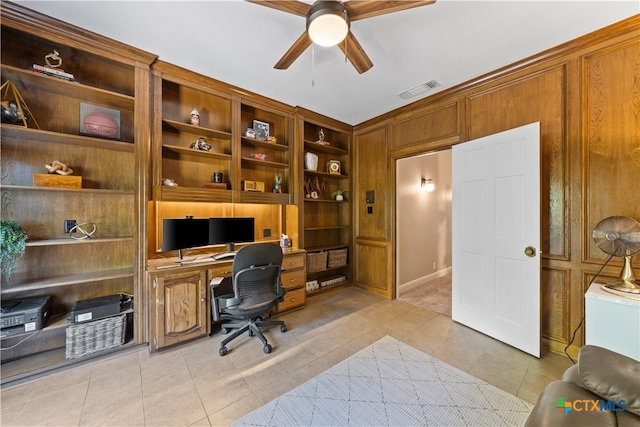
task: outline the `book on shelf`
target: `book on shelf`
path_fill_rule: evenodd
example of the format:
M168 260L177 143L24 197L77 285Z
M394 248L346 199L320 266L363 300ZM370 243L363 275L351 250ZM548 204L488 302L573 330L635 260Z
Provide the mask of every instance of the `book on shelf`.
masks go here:
M69 81L76 82L77 81L72 73L69 73L59 69L44 66L36 64L33 64L30 68L31 71L62 79Z

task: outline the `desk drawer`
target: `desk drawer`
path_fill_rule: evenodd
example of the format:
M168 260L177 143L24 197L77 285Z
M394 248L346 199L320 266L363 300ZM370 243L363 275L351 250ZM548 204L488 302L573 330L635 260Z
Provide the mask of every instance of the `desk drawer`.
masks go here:
M281 312L304 305L306 301L306 288L301 288L296 290L288 291L284 297L284 301L277 305L277 312Z
M281 274L281 278L282 286L287 289L290 290L302 287L305 287L305 270L296 270L294 271L286 271Z
M291 270L305 267L304 266L305 259L305 255L303 252L302 254L290 255L284 257L282 263L282 270Z
M231 277L232 271L232 264L227 264L227 265L212 267L207 269L207 280L211 281L210 280L215 277Z

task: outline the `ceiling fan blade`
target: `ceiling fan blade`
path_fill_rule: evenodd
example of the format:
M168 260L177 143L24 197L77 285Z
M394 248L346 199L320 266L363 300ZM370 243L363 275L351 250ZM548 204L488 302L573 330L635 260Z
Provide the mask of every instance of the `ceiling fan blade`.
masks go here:
M274 67L276 69L286 69L313 43L308 34L306 30L294 43L289 49L277 63Z
M373 63L364 51L364 50L351 31L349 31L344 41L338 44L339 48L346 56L358 72L361 74L373 67Z
M383 1L361 0L351 0L343 3L347 10L351 21L354 21L409 9L432 4L437 0L393 0Z
M311 7L309 4L294 0L283 1L281 0L244 0L251 3L257 4L275 9L281 11L291 13L299 16L306 17L307 14Z

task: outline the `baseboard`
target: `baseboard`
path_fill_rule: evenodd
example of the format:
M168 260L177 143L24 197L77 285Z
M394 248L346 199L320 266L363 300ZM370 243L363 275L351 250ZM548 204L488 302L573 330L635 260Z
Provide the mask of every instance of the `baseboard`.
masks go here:
M446 268L422 277L418 278L406 283L399 285L398 288L399 291L406 291L412 288L420 285L424 283L444 276L451 273L451 267Z

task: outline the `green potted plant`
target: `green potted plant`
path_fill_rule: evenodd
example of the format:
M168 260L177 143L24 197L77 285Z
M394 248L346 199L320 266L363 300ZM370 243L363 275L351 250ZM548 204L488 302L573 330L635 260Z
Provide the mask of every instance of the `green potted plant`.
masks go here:
M344 200L344 194L345 194L347 190L341 189L337 189L339 190L334 191L331 195L335 200L340 201Z
M26 245L27 235L18 222L12 221L0 221L0 238L1 242L0 263L0 270L8 281L14 268L14 263L24 255Z

